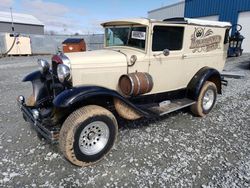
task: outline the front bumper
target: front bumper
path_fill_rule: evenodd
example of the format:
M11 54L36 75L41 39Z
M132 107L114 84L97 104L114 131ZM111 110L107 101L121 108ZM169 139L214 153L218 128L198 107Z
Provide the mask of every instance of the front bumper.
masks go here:
M25 99L23 96L19 96L17 99L18 106L19 106L22 112L24 119L31 124L32 127L45 138L45 139L53 144L58 143L59 135L60 128L55 126L49 126L44 123L43 122L41 118L34 116L34 110L38 111L37 110L37 109L30 107L28 107L25 103Z

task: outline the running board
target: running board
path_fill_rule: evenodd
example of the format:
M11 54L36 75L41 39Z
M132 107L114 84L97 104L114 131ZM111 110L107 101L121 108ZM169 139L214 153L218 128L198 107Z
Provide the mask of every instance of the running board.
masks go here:
M164 101L158 104L158 106L155 106L148 109L148 110L153 112L159 115L160 116L173 112L186 107L190 106L196 102L196 101L188 99L189 98L182 98L184 99L180 99L171 101Z

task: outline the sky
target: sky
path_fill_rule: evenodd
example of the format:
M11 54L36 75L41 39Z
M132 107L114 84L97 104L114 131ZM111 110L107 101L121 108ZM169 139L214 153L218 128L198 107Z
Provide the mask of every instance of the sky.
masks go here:
M36 17L45 24L45 31L54 31L58 33L65 34L72 34L76 33L83 34L102 33L102 28L99 24L111 19L124 18L147 17L147 12L154 9L171 4L172 4L177 2L181 0L0 0L0 11L10 11L10 7L12 7L14 13L22 13L31 14Z

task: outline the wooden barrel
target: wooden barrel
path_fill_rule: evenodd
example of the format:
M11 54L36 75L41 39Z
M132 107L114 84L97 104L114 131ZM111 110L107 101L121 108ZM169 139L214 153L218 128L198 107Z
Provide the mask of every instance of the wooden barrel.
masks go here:
M151 76L147 73L139 72L135 72L137 73L130 73L126 75L122 75L119 80L119 86L122 93L128 96L136 96L147 93L151 91L153 87L153 81Z

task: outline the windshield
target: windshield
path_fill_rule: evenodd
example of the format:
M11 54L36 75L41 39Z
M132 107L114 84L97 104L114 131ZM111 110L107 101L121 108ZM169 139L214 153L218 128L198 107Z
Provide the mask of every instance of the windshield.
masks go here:
M105 28L105 35L106 45L107 47L118 46L126 46L138 48L143 50L145 49L146 33L146 27L140 26L135 27L133 26L129 26L121 27L113 26L115 27L111 27Z

